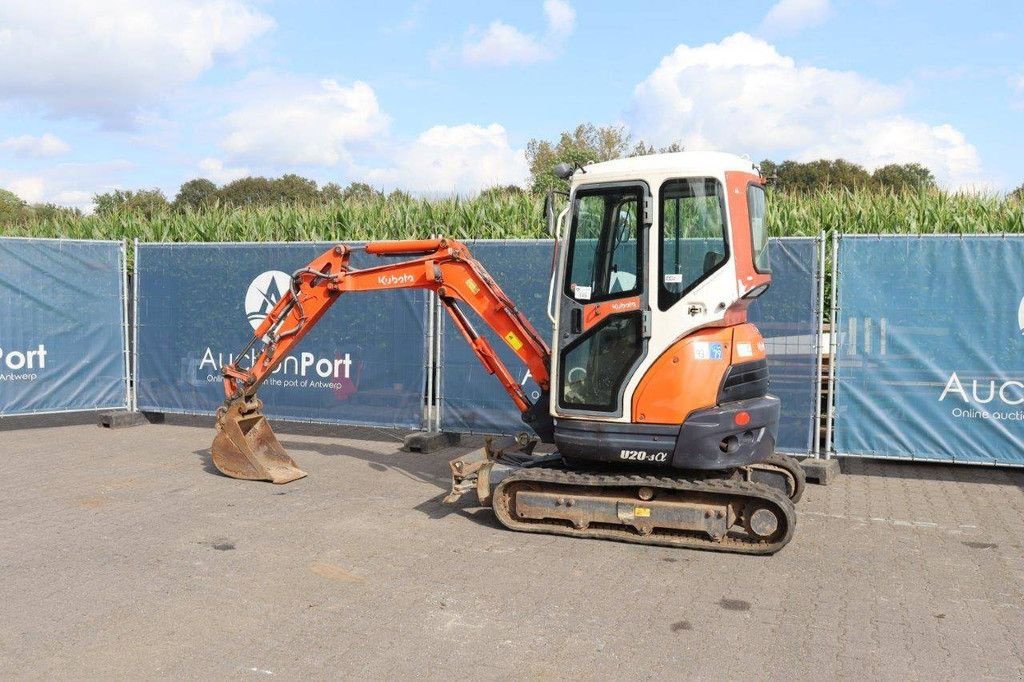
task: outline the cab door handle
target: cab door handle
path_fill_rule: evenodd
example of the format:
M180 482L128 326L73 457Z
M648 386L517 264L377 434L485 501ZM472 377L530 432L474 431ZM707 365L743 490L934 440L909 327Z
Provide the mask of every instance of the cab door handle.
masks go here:
M575 308L571 310L571 333L578 334L582 332L582 308Z

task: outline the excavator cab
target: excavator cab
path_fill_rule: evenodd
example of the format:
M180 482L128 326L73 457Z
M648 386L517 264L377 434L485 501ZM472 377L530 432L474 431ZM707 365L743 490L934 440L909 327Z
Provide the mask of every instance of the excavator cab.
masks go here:
M796 460L774 453L780 410L779 400L770 394L765 339L747 319L747 307L770 286L763 179L749 160L723 153L682 152L617 160L561 171L570 182L568 206L555 218L551 197L544 205L555 235L556 259L549 290L548 314L553 326L550 347L463 243L448 239L374 242L363 247L369 254L409 257L404 261L358 270L349 266L350 247L338 245L293 274L290 291L274 307L237 359L254 350L252 367L224 366L226 397L212 451L214 464L228 476L285 483L305 475L277 442L256 398L257 388L342 294L387 288L420 288L434 291L454 325L520 411L532 431L452 460L452 502L471 489L513 530L760 554L773 553L790 541L795 523L794 508L805 482ZM541 389L540 399L531 399L463 310L472 308L528 368ZM554 454L535 455L537 442L554 443Z
M713 470L750 465L773 454L779 414L779 401L768 394L766 347L757 329L746 321L747 306L771 284L764 219L764 190L760 176L748 160L720 153L679 153L618 160L590 166L573 174L568 208L561 216L555 234L563 246L549 304L555 326L552 342L552 376L558 378L551 399L555 442L562 454L575 461L628 462L679 469Z

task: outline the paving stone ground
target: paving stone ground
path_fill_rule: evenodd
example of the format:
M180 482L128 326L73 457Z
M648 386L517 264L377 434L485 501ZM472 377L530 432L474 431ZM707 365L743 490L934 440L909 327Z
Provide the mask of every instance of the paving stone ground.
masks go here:
M85 424L0 429L0 678L399 679L417 678L730 679L1022 679L1024 674L1024 470L845 460L843 475L830 487L810 486L799 508L795 539L774 558L746 557L509 532L477 506L446 507L447 460L468 449L464 446L429 455L401 452L401 433L365 430L282 433L281 440L310 476L286 486L237 481L219 476L209 463L210 426L166 424L112 431Z

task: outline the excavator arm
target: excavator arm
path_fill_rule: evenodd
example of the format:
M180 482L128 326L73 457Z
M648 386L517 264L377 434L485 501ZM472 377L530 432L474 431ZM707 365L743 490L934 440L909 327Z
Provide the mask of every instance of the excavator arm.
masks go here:
M420 240L371 242L360 248L367 253L383 257L410 256L408 260L362 269L352 268L349 262L354 249L344 245L335 246L293 274L289 291L283 295L236 358L246 357L253 348L259 349L250 368L240 366L237 360L223 368L226 402L218 413L218 434L212 450L214 463L223 473L237 478L262 479L284 482L304 476L280 446L261 411L261 404L255 394L260 385L316 324L343 293L417 288L435 291L452 320L488 373L495 375L531 427L546 441L552 440L552 427L546 401L550 386L550 350L542 338L463 243L448 239ZM532 402L486 338L477 333L459 304L472 308L524 362L543 393L538 400Z

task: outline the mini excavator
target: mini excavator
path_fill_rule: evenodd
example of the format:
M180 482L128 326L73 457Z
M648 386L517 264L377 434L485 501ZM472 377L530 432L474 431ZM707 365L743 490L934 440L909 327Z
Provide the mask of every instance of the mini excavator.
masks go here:
M550 347L463 243L450 239L369 242L358 249L390 260L362 270L350 267L351 246L336 245L293 274L290 287L235 358L256 357L249 368L236 362L223 367L226 401L218 412L212 458L218 470L230 477L285 483L306 476L280 445L264 415L256 390L341 296L353 292L414 288L432 290L487 372L493 374L521 412L527 431L453 460L450 502L475 489L481 504L490 506L502 524L513 530L752 554L773 554L788 543L795 529L795 508L805 484L798 461L774 452L781 405L770 393L765 343L757 328L747 321L747 307L771 285L763 178L750 160L724 153L682 152L616 160L575 168L560 163L554 172L571 182L567 205L556 217L554 192L545 201L545 216L556 241L547 312L554 328ZM526 365L542 392L532 401L486 339L473 326L466 309L473 310ZM554 444L555 453L534 453L538 443Z

